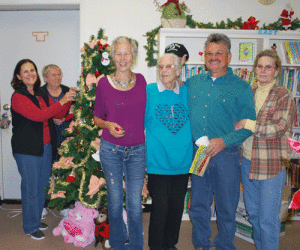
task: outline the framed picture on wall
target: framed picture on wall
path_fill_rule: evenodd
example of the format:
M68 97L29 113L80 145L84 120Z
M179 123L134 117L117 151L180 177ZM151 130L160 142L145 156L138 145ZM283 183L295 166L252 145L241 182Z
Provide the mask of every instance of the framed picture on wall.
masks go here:
M253 42L243 42L239 43L239 59L240 63L253 63L254 53L254 46Z

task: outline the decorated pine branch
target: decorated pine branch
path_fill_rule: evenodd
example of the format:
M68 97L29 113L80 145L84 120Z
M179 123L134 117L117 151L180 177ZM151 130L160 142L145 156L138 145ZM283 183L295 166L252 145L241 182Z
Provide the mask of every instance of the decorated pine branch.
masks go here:
M106 41L108 40L104 35L104 30L100 28L97 38L91 36L90 42L85 44L81 50L82 66L82 72L78 85L79 89L74 108L72 121L63 133L66 139L58 150L61 157L52 167L52 174L48 191L49 207L54 207L63 208L67 202L79 200L85 207L94 208L106 202L107 196L105 185L104 175L100 163L94 159L92 155L96 153L99 149L101 132L95 124L93 120L93 113L95 102L96 86L101 75L108 75L114 72L115 68L110 57L110 48Z

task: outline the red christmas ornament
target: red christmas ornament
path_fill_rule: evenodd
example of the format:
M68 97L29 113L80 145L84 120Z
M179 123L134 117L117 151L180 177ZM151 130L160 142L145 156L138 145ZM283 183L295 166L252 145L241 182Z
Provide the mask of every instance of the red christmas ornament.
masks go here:
M97 70L96 69L95 74L96 77L100 76L100 74L99 70Z
M103 49L103 45L100 44L98 49Z
M199 55L202 56L203 54L203 52L199 52Z
M71 176L68 176L65 181L66 182L72 183L75 182L76 178L75 180L75 177Z
M67 182L72 183L76 181L75 174L75 173L72 169L72 171L68 177L66 178L65 182Z
M72 119L73 118L73 114L69 114L65 119L65 121L68 121Z

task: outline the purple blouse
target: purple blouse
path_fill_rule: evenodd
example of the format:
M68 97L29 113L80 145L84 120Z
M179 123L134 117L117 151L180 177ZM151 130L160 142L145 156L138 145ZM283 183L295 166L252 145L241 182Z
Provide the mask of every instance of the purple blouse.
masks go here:
M104 129L102 135L103 139L111 143L122 146L133 146L141 144L145 142L144 125L144 118L146 103L146 81L142 74L136 74L136 83L134 87L127 91L120 91L113 88L106 77L101 78L97 86L95 104L94 115L101 119L119 124L125 132L125 136L118 138L116 138L110 134L108 129Z

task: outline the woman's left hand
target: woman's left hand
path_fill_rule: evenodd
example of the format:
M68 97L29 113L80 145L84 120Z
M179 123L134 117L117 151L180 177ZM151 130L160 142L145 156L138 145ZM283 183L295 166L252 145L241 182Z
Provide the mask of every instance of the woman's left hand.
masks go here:
M243 119L235 123L234 128L235 126L235 131L241 129L243 129L245 125L246 121L246 119Z

